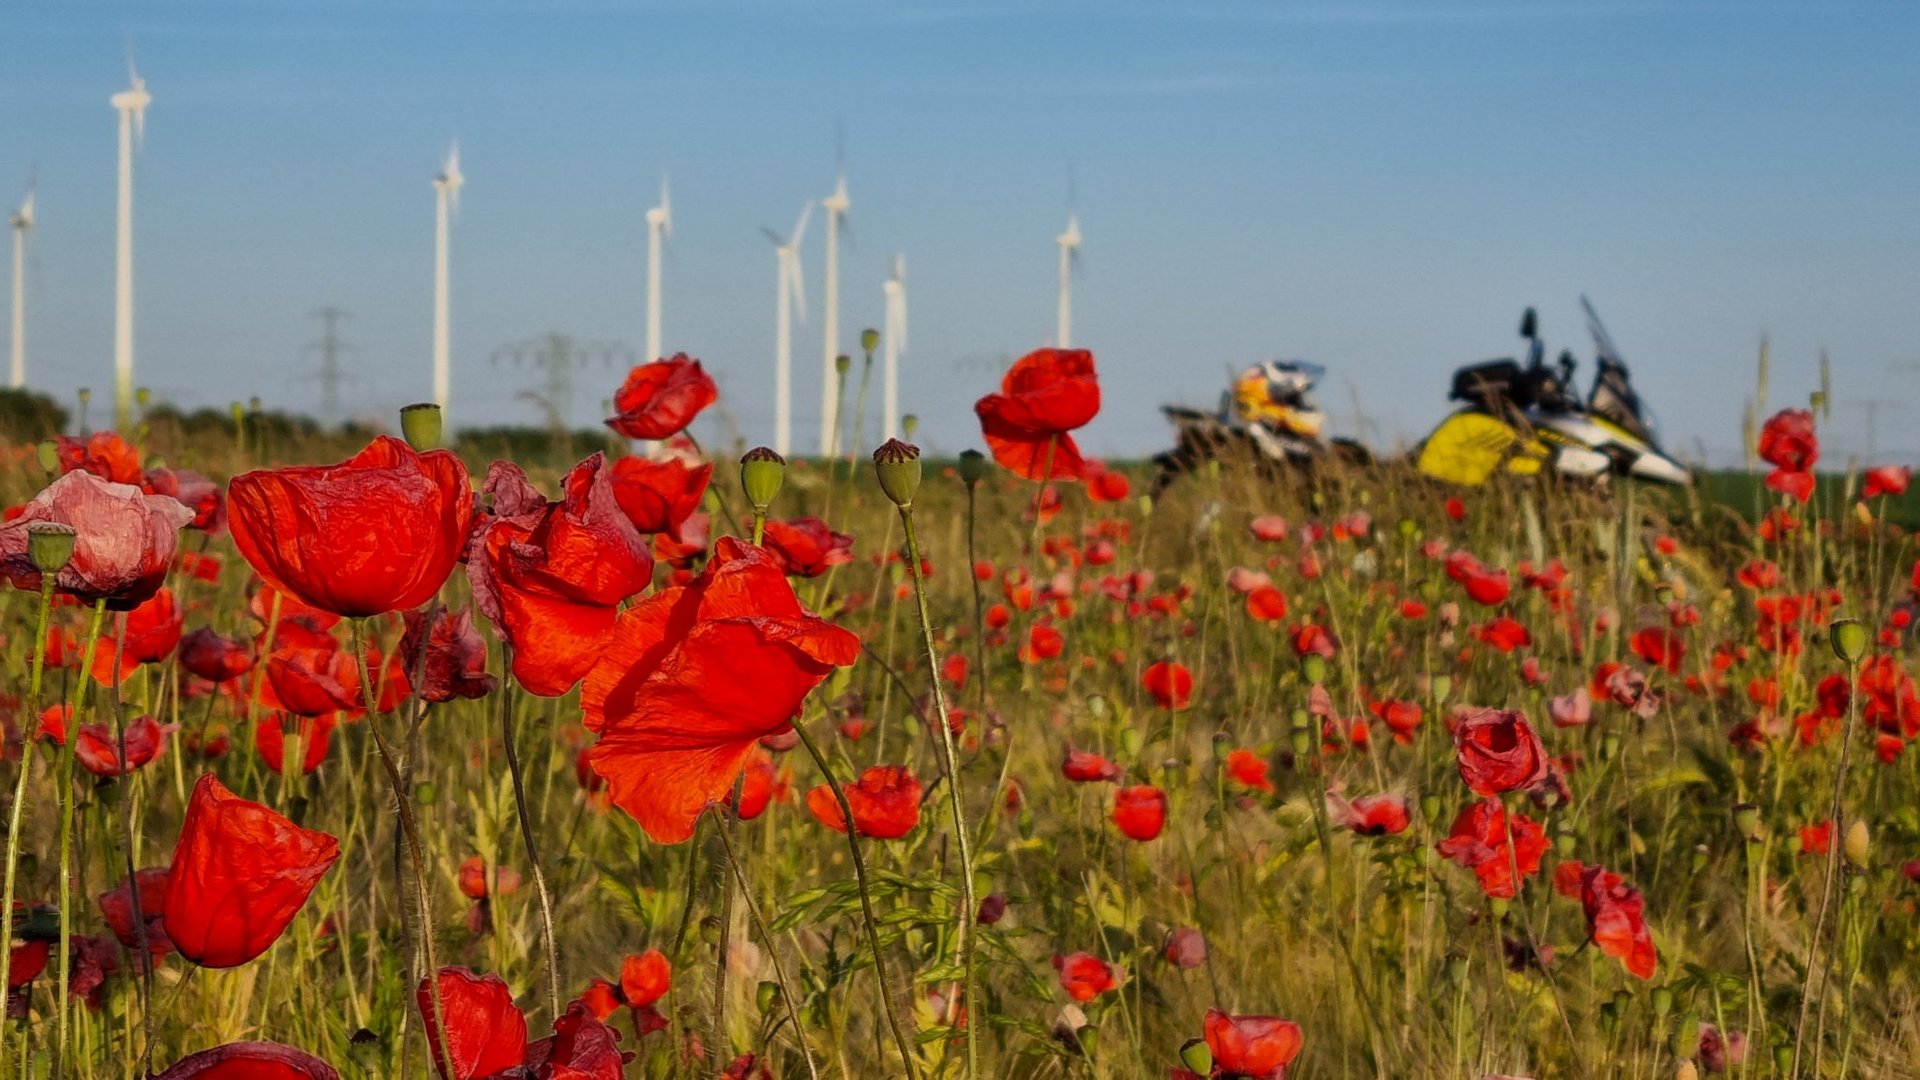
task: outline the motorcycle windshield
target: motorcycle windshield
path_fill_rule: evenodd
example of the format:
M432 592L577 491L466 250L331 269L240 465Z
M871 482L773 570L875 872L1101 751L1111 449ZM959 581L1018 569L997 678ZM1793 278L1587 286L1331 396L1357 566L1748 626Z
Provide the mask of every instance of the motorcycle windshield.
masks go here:
M1626 368L1623 364L1603 358L1588 403L1589 413L1618 427L1653 446L1658 446L1657 425L1649 407L1643 403L1631 385Z

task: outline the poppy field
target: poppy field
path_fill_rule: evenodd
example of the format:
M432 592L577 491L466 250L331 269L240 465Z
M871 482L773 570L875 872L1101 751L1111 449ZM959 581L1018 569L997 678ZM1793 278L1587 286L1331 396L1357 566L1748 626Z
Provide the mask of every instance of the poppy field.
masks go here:
M833 460L788 461L716 423L714 381L686 356L637 366L617 388L605 447L580 460L470 461L427 406L350 451L259 439L239 414L229 440L177 438L141 425L10 447L0 465L5 845L0 1076L266 1080L435 1076L468 1080L903 1078L1777 1078L1920 1075L1914 952L1920 936L1920 693L1910 671L1920 552L1885 510L1909 485L1899 466L1821 474L1816 413L1786 408L1757 433L1758 507L1730 507L1687 489L1438 486L1389 460L1274 478L1216 465L1153 495L1145 471L1088 457L1073 436L1101 407L1094 356L1048 348L979 389L980 452L937 461L898 439Z

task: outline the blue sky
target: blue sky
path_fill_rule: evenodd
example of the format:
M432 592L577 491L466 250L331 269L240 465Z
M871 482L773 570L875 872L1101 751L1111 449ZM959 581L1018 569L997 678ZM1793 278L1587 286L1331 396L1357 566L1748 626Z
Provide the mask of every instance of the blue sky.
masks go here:
M970 406L1006 362L1053 333L1055 237L1067 214L1071 169L1086 240L1074 336L1098 355L1106 405L1084 440L1095 454L1145 453L1164 443L1160 401L1211 402L1228 368L1275 356L1307 356L1331 369L1321 395L1339 430L1353 431L1356 396L1376 442L1415 439L1442 415L1454 365L1514 351L1519 309L1537 304L1550 348L1572 345L1591 370L1577 297L1594 298L1678 449L1734 459L1760 335L1773 338L1775 406L1814 387L1820 349L1832 354L1838 405L1827 441L1839 453L1865 450L1866 400L1881 399L1879 456L1920 458L1920 301L1920 11L1908 3L1498 2L876 3L343 0L16 3L0 16L0 193L38 176L41 221L29 281L31 382L56 393L110 386L115 118L105 99L122 85L129 38L154 97L137 183L139 381L186 405L246 398L317 410L310 311L334 303L352 311L349 408L374 415L429 395L432 175L456 135L468 181L454 243L455 422L538 421L517 392L539 386L541 373L490 363L495 347L551 330L639 344L644 338L644 217L664 169L672 174L676 231L666 262L666 347L702 357L720 380L729 415L750 442L770 439L774 259L758 227L789 228L804 201L831 191L839 127L854 209L842 272L844 342L881 319L881 285L893 252L907 256L911 330L903 408L922 417L921 440L949 452L978 441ZM821 236L816 219L804 250L814 318L796 334L796 432L817 423ZM589 423L620 372L582 372L573 417Z

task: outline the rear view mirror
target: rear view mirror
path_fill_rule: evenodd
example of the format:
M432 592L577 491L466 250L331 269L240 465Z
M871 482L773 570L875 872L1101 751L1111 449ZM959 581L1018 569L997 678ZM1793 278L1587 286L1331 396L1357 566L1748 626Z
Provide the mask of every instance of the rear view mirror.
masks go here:
M1537 316L1534 308L1529 307L1524 310L1519 332L1520 336L1524 339L1530 340L1537 337Z

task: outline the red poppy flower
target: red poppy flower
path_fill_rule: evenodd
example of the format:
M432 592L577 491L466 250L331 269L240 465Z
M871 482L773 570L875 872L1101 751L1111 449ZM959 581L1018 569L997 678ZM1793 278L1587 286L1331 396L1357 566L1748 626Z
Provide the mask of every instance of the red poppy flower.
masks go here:
M115 432L106 429L83 439L61 435L54 438L54 450L62 474L83 470L109 482L139 486L143 475L138 450Z
M1760 458L1782 470L1809 471L1818 460L1819 450L1812 411L1803 409L1783 409L1767 420L1759 437L1757 449Z
M1824 855L1830 851L1834 823L1830 820L1801 826L1797 831L1801 855Z
M1686 653L1686 644L1680 636L1665 628L1659 627L1647 627L1635 632L1630 639L1630 647L1634 653L1649 665L1666 668L1670 674L1677 674Z
M273 587L311 606L343 617L361 617L417 607L435 597L464 552L473 501L467 471L456 456L442 449L420 454L400 440L380 435L356 456L340 464L253 471L232 479L229 490L230 528L239 553Z
M339 857L339 842L331 835L300 828L269 808L234 795L209 773L196 782L174 852L164 907L166 933L182 956L202 966L220 968L240 966L261 955L280 936L320 879Z
M718 399L717 386L698 361L682 353L668 359L661 359L634 367L614 396L615 416L606 420L608 427L631 439L665 440L683 431L702 410Z
M142 716L126 724L124 732L124 757L119 733L109 723L86 724L79 728L74 748L76 760L92 774L103 777L115 777L125 775L156 760L164 753L168 735L179 728L174 724L162 725L151 716Z
M587 754L588 766L608 780L612 798L658 842L675 843L689 838L699 812L725 798L757 738L786 732L802 701L834 668L855 662L860 639L804 610L771 555L733 538L722 538L707 569L687 585L657 593L622 614L600 660L587 677L581 696L585 722L601 739Z
M843 790L852 812L858 835L876 839L896 839L909 833L919 822L922 785L906 765L888 765L866 768L856 783L843 785ZM846 832L846 823L830 787L824 784L813 788L806 795L806 805L815 818L828 827L842 833Z
M622 964L620 986L624 1002L634 1008L650 1006L665 996L671 986L671 963L659 949L650 949L643 953L627 956Z
M1445 568L1449 577L1462 585L1471 599L1484 606L1495 606L1506 600L1511 590L1511 578L1505 569L1496 570L1485 566L1469 553L1457 550L1447 557Z
M1056 954L1052 960L1062 986L1074 1001L1084 1003L1113 990L1118 984L1118 970L1095 955L1084 952L1074 952L1066 955Z
M811 578L824 574L831 567L853 561L853 536L833 531L825 522L815 517L802 517L789 520L767 520L764 525L763 545L776 559L788 575Z
M1657 952L1644 917L1644 897L1620 877L1602 867L1596 866L1584 870L1581 880L1580 898L1586 914L1589 937L1604 954L1619 959L1630 974L1642 979L1651 979L1657 966Z
M1142 685L1160 708L1177 711L1186 709L1190 703L1194 682L1192 674L1184 665L1169 661L1160 661L1148 667L1143 674Z
M157 663L169 657L182 639L183 615L171 591L163 586L150 598L123 615L116 617L114 631L103 633L97 645L92 673L97 682L107 686L116 686L143 664Z
M1123 500L1130 494L1130 482L1125 474L1108 470L1103 463L1088 459L1083 463L1083 476L1090 501L1097 503L1111 503Z
M1911 469L1906 466L1889 466L1872 467L1865 471L1862 499L1871 499L1883 495L1892 495L1897 496L1905 494L1910 483Z
M1410 809L1405 797L1383 794L1357 798L1350 802L1336 796L1329 796L1329 805L1334 823L1365 836L1396 835L1405 831L1410 825Z
M1304 1041L1300 1027L1292 1021L1273 1016L1235 1015L1214 1008L1207 1011L1203 1023L1204 1037L1218 1071L1223 1075L1265 1080L1271 1077L1284 1077L1286 1067L1298 1054Z
M790 773L777 766L766 750L757 744L750 752L745 766L740 796L736 809L739 820L753 820L760 816L775 798L787 803L791 797L789 787Z
M357 711L364 707L357 659L328 635L316 634L297 643L282 647L278 645L267 661L267 694L261 695L268 705L302 716L319 716L342 710ZM287 635L288 624L283 624L275 636Z
M181 667L190 673L209 682L220 683L236 678L252 669L254 661L251 651L244 645L221 636L210 627L202 627L182 637L177 651Z
M1470 631L1476 639L1504 654L1532 644L1531 635L1524 625L1510 617L1502 615L1485 624L1472 627Z
M181 1059L156 1076L153 1080L340 1080L340 1074L322 1060L303 1051L284 1045L266 1042L234 1042L203 1050Z
M1175 928L1170 930L1162 947L1162 955L1167 962L1182 970L1190 970L1206 963L1208 954L1205 938L1200 930L1189 928Z
M713 468L711 464L690 465L678 458L651 459L626 455L614 461L609 468L609 478L616 501L639 533L645 534L669 532L686 520L697 510L709 483Z
M156 468L147 471L141 480L125 482L137 483L149 493L172 497L190 510L194 515L187 527L218 534L225 531L226 523L222 490L219 485L197 471Z
M1276 789L1269 775L1269 762L1251 750L1242 748L1230 751L1225 760L1225 766L1228 774L1236 783L1248 789L1271 793Z
M1276 622L1285 618L1288 609L1286 596L1277 588L1269 584L1256 587L1247 594L1246 606L1249 616L1266 622Z
M1462 779L1476 795L1489 796L1534 785L1546 777L1548 756L1536 733L1520 711L1480 708L1462 710L1454 730L1457 762Z
M1337 646L1330 632L1319 624L1309 623L1297 628L1293 633L1291 644L1296 656L1304 658L1313 654L1326 659L1331 659L1337 654Z
M419 674L419 696L427 702L440 703L456 699L477 699L491 693L497 685L496 678L486 672L487 644L474 627L470 612L464 608L454 613L436 604L405 613L405 628L400 651L406 672Z
M1581 687L1571 694L1550 698L1548 705L1549 718L1556 727L1582 726L1590 722L1592 709L1592 696L1588 688Z
M443 1043L434 1018L432 991L424 977L417 987L416 998L428 1037L430 1057L443 1080L481 1080L517 1074L527 1055L527 1030L524 1016L515 1005L506 983L496 974L481 976L464 967L441 967L437 977L441 1014L445 1022L446 1037Z
M563 500L553 503L526 497L531 488L516 464L496 461L489 469L485 489L495 497L495 512L478 531L466 566L477 606L513 647L513 674L528 691L544 696L558 696L571 690L595 663L612 634L620 603L645 589L652 579L652 560L646 543L616 502L600 453L571 469L563 481Z
M1508 839L1508 813L1497 800L1489 798L1469 804L1455 819L1449 836L1435 844L1440 855L1474 872L1487 897L1512 899L1517 892L1513 872L1516 865L1522 879L1537 872L1548 845L1543 826L1518 813L1511 815L1511 845Z
M1168 806L1167 796L1160 788L1150 785L1137 785L1116 790L1112 819L1123 834L1134 840L1144 842L1157 838L1164 828Z
M29 526L37 522L64 524L76 530L76 545L70 561L55 577L55 590L90 604L104 599L109 610L128 611L154 595L162 585L177 551L178 531L193 517L190 511L172 498L145 494L139 488L105 481L87 471L66 473L36 495L17 515L0 527L0 574L19 589L38 592L42 579L29 554Z
M161 957L172 951L172 944L164 929L164 909L168 883L168 868L155 867L141 870L112 890L99 895L97 899L103 920L121 944L131 950L139 950L144 934L145 947L152 957ZM138 917L135 908L136 893L138 901Z
M1395 741L1403 745L1411 745L1423 719L1423 708L1414 700L1382 699L1370 703L1369 710L1389 728Z
M1096 782L1115 782L1123 776L1124 771L1119 765L1096 753L1080 751L1069 745L1066 749L1061 770L1066 779L1077 783Z
M330 735L334 725L330 716L288 718L267 714L255 721L254 744L264 764L275 774L282 774L286 758L286 727L291 723L298 736L302 750L299 769L302 775L312 774L324 761L330 745Z
M1092 352L1049 348L1034 351L1015 363L1003 378L1001 392L983 397L975 405L984 437L997 463L1029 480L1076 479L1084 474L1084 463L1071 432L1087 424L1099 411L1100 395Z
M524 1066L534 1080L622 1080L629 1056L618 1049L619 1035L579 1003L573 1003L554 1023L554 1035L528 1045Z
M1270 514L1259 516L1253 519L1249 526L1250 531L1254 538L1266 542L1277 542L1285 540L1288 534L1288 523L1285 518L1275 515Z
M1020 650L1020 659L1024 662L1031 663L1058 658L1064 648L1065 640L1059 631L1051 626L1043 624L1036 624L1030 630L1027 642Z

